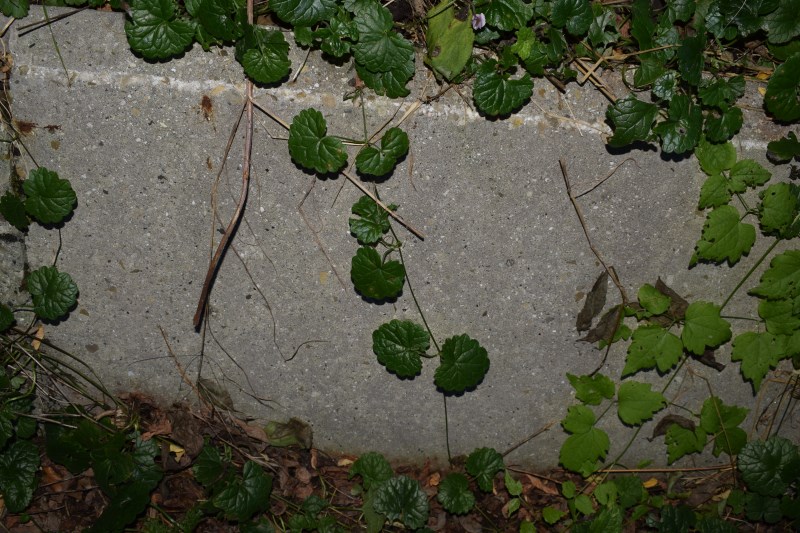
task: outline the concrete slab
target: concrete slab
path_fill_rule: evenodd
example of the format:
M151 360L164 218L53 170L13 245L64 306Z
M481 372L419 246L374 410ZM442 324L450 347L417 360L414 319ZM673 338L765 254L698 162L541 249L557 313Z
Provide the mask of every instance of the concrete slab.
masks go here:
M580 199L594 243L632 291L660 276L681 294L720 301L736 282L724 268L685 269L704 220L695 207L702 178L694 159L671 160L650 149L611 153L603 141L605 100L590 87L571 86L561 95L542 79L534 87L534 102L505 121L489 121L476 115L453 93L423 106L404 123L413 150L389 180L379 184L380 197L400 205L400 214L426 234L424 242L399 228L411 283L438 340L466 332L487 348L492 365L478 389L447 401L452 452L460 455L482 445L503 450L546 425L560 420L574 399L564 373L587 374L599 364L603 355L578 339L574 319L601 268L588 247L565 190L557 160L566 159L575 191L585 191L630 157L613 177ZM53 26L66 73L45 30L14 36L13 115L40 125L24 142L39 163L71 179L80 203L73 217L63 227L58 266L73 275L82 293L68 320L48 329L47 337L91 363L112 390L143 390L171 402L191 397L164 340L189 376L197 377L203 338L192 329L192 318L209 257L210 240L218 240L220 225L213 221L212 189L228 136L244 102L242 75L229 50L192 50L176 61L149 64L131 55L123 34L123 15L86 11ZM389 318L419 319L408 289L395 303L365 303L349 282L349 264L358 245L348 232L349 210L360 193L342 178L316 179L290 162L283 129L261 114L256 121L252 191L245 220L215 282L201 375L218 381L232 396L237 409L265 420L298 417L312 423L316 446L326 450L379 451L396 458L446 457L443 400L433 385L434 361L414 380L399 380L377 363L371 349L371 331ZM342 100L355 73L347 66L329 66L314 52L296 82L257 91L258 101L288 121L304 107L318 107L334 135L363 136L362 111L370 133L414 102L368 97L363 103ZM558 424L508 457L510 461L540 467L555 466L564 435ZM763 161L765 143L781 132L755 112L737 139L742 155ZM720 374L691 362L692 371L709 377L725 402L753 402L734 364ZM240 134L218 189L218 211L226 224L239 191ZM53 261L58 235L34 228L27 238L32 267ZM703 382L682 373L667 395L695 408L707 391ZM664 446L641 439L627 457L665 459ZM632 430L607 416L606 426L617 453ZM413 95L436 93L435 82L420 70ZM618 377L625 356L617 349L603 371ZM210 97L214 111L207 116L200 104L204 96ZM293 65L301 65L305 51L292 49ZM306 223L297 208L303 198ZM785 427L797 431L796 417ZM741 312L756 313L750 302Z

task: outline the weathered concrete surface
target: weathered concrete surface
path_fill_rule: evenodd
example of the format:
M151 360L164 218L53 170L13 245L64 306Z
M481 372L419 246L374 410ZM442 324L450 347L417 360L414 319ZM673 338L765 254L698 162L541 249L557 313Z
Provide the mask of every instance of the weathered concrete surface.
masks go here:
M651 149L610 154L601 135L606 101L590 87L571 86L562 96L545 81L536 81L534 102L505 121L489 121L477 116L454 93L422 107L403 124L413 149L391 179L379 185L380 195L427 235L424 243L400 228L409 277L437 339L466 332L488 349L491 369L477 390L448 400L452 452L459 455L481 445L503 450L546 425L561 419L574 399L564 373L587 374L599 364L603 355L576 338L575 317L600 268L588 247L565 190L557 160L566 159L574 189L583 192L628 158L612 178L579 199L594 243L635 295L635 288L660 276L681 294L720 301L737 281L725 276L727 268L685 269L704 219L695 207L702 178L694 159L667 160ZM242 106L242 73L229 52L193 50L178 60L153 65L131 55L123 34L123 15L84 12L52 27L68 72L64 72L46 30L12 39L14 116L40 125L25 141L37 162L71 179L80 201L74 216L63 227L59 267L72 274L81 290L79 304L66 321L46 331L49 338L90 362L113 390L144 390L171 402L192 396L160 331L189 377L196 378L202 339L190 324L209 259L210 240L221 236L213 219L211 195L227 139ZM221 270L213 291L202 375L220 382L232 395L237 409L264 419L304 418L313 425L316 446L328 450L379 451L395 457L445 457L443 400L433 385L434 361L414 381L399 380L378 364L371 350L371 331L390 318L419 319L408 290L394 303L375 305L362 300L349 282L349 263L358 245L348 232L349 209L360 193L342 178L316 180L289 161L285 130L264 115L257 116L252 191L243 225ZM331 67L314 52L295 83L257 91L258 101L288 122L301 109L314 106L324 113L331 133L351 137L363 136L359 102L343 101L354 73L348 66ZM538 466L554 466L564 434L557 425L508 457L510 461ZM726 402L751 403L750 389L732 364L721 374L691 362L691 369L711 379L715 390ZM218 189L219 213L226 224L240 186L241 134ZM750 119L737 141L745 156L763 160L765 140L778 136L770 122ZM370 133L393 116L399 118L411 102L367 97L363 108ZM33 267L50 262L57 247L56 233L33 228L27 241ZM703 381L681 375L667 394L694 409L707 391ZM664 446L641 439L628 457L664 459ZM609 415L604 423L618 452L630 431ZM624 354L613 352L603 372L618 377ZM436 93L435 83L422 72L414 95ZM214 111L207 117L200 103L204 95L211 99ZM292 51L293 65L301 64L305 51ZM748 301L742 313L755 314L755 306ZM303 208L307 225L297 207L308 192Z

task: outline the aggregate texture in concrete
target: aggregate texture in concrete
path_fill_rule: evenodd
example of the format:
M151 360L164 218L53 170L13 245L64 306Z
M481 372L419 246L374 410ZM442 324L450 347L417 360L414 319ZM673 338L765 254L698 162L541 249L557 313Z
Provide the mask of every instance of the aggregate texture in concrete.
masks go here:
M12 28L13 69L11 83L14 117L38 124L23 141L37 162L70 179L79 199L75 214L57 231L33 227L26 238L31 268L56 261L80 286L80 301L67 319L47 327L47 338L89 362L112 390L139 390L170 402L194 397L180 375L211 380L229 393L237 410L264 420L299 417L312 425L316 447L357 453L373 449L395 458L446 458L443 397L432 384L436 361L428 361L417 378L402 380L387 372L372 352L371 331L388 319L420 319L407 284L398 300L377 305L360 298L349 279L350 261L358 246L348 229L349 208L361 193L341 176L314 177L289 159L285 130L266 115L256 114L251 191L246 214L214 285L205 337L193 330L192 319L211 251L233 211L241 180L242 133L237 134L214 197L215 178L223 163L226 143L243 107L244 77L230 49L192 50L169 62L149 63L131 54L124 36L124 14L83 11L44 29L20 35ZM557 424L575 399L565 373L587 374L601 364L604 354L579 339L574 320L602 267L593 255L566 192L558 160L564 158L581 207L591 239L633 296L640 285L661 278L682 295L720 302L737 281L726 266L686 268L705 216L695 207L703 177L694 158L669 158L646 146L611 152L604 143L606 99L590 86L569 85L561 94L545 80L536 80L533 102L504 120L489 120L476 114L454 89L420 107L401 124L411 139L411 151L390 178L376 183L381 197L426 236L421 241L397 224L410 283L438 341L465 332L488 350L491 369L475 390L447 399L451 451L455 456L485 445L502 451L546 426L551 428L507 456L508 461L541 467L555 466L565 434ZM322 111L330 133L355 139L403 116L419 95L434 96L440 88L420 64L409 99L343 99L354 90L351 64L331 65L313 51L299 74L307 51L292 48L293 81L256 91L256 101L287 122L307 106ZM692 360L667 391L667 397L696 410L707 391L702 375L725 402L753 405L751 390L724 349L717 357L727 366L721 374ZM746 128L734 139L741 156L764 161L765 143L783 133L757 110L747 110ZM645 457L665 461L664 441L640 439L625 458L629 465ZM613 457L634 431L609 415L600 423L611 435ZM601 371L617 379L624 361L624 351L613 350ZM731 309L754 316L756 306L745 296ZM621 97L625 86L609 77L608 82ZM664 383L658 376L643 374L641 380ZM797 432L797 414L784 427ZM757 256L757 249L743 263L748 269Z

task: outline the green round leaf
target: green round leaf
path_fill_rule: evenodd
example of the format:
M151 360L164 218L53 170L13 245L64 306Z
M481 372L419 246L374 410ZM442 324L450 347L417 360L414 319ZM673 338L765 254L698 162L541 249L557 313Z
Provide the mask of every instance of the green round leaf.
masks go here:
M233 16L237 12L237 7L232 0L201 0L200 4L196 12L196 17L204 29L212 36L223 41L233 41L242 35L242 29Z
M386 481L377 488L373 505L376 511L384 515L391 521L401 521L407 528L416 529L423 527L427 521L429 509L426 495L421 489L417 481L405 476L397 476Z
M592 410L585 406L581 405L574 405L569 407L566 417L561 422L563 427L568 433L581 434L589 432L596 422L596 418Z
M614 133L609 140L609 144L614 147L621 147L631 144L636 141L649 139L652 125L658 113L658 106L639 100L632 94L618 100L606 110L606 116L613 125Z
M503 31L509 31L524 27L533 15L533 10L532 5L521 0L493 0L493 1L483 5L482 9L485 16L487 25Z
M16 196L8 192L0 198L0 215L14 227L21 231L27 230L29 223L29 219L25 209L24 203Z
M391 478L394 474L390 465L386 459L381 454L374 452L367 452L358 458L351 467L349 473L349 479L358 474L362 477L364 486L367 490Z
M42 267L30 273L27 279L27 287L32 296L36 314L43 318L50 320L55 320L63 317L77 301L78 289L69 274L60 272L54 267Z
M586 477L597 469L597 461L606 457L610 443L608 436L603 430L592 428L585 433L569 435L560 449L559 460L564 467L572 471L580 473Z
M792 122L800 118L800 53L797 53L777 68L770 78L764 98L765 104L769 112L773 114L779 121ZM800 13L799 8L796 13Z
M671 298L661 292L653 286L649 284L645 284L638 290L638 299L641 306L649 313L653 315L659 315L664 313L668 310L671 303Z
M175 17L176 3L172 0L136 0L131 3L131 8L129 12L131 20L125 23L125 29L127 38L132 50L139 53L147 59L165 59L179 54L191 45L195 34L195 25L189 22Z
M487 352L477 341L472 339L467 334L451 337L444 342L440 356L440 366L436 369L434 379L436 385L445 391L458 393L476 386L483 378L487 372L490 365Z
M463 474L457 473L450 473L440 482L437 498L447 512L454 514L466 514L472 509L475 503L475 498L473 494L469 489L469 481Z
M284 38L282 32L275 30L268 30L255 26L246 26L244 33L244 37L236 42L236 59L242 64L245 74L255 82L265 84L278 82L288 74L292 63L288 58L289 45Z
M478 69L473 88L473 98L479 110L490 116L506 115L523 106L530 98L532 94L533 82L528 73L519 79L509 79L508 73L498 73L497 68L497 63L494 59L483 63Z
M59 223L72 212L77 199L76 195L68 180L59 178L57 173L41 167L30 172L29 176L23 183L23 189L26 195L25 204L26 212L42 223Z
M13 313L10 308L0 303L0 332L3 332L12 326L15 320Z
M370 70L358 63L355 64L356 71L366 86L373 90L376 94L386 96L392 98L398 98L407 96L411 91L405 86L415 73L414 58L412 55L403 64L388 71L382 72L374 72Z
M373 345L373 350L381 364L400 377L413 377L420 373L422 366L421 355L425 354L430 345L430 337L427 331L420 325L408 320L393 320L382 325L372 333Z
M770 172L757 162L751 159L744 159L735 163L730 169L730 182L729 187L732 192L744 192L749 187L756 187L764 184L769 181L772 176Z
M373 244L379 241L382 236L390 229L389 216L387 212L368 196L364 195L352 206L352 212L361 218L350 218L349 223L350 231L355 235L359 242L366 244Z
M715 144L708 142L705 138L701 138L695 151L695 154L703 171L710 176L732 168L736 162L736 150L732 143L728 142L720 144Z
M358 42L353 45L355 61L373 72L386 72L400 67L411 58L413 59L414 52L412 44L398 33L392 30L393 22L391 14L385 7L374 1L369 1L356 15L354 19L359 35Z
M380 255L375 249L368 247L360 247L353 258L351 266L351 278L357 291L366 297L381 300L398 296L403 287L405 279L405 270L402 264L397 261L383 261Z
M683 352L683 344L679 338L660 326L649 324L638 327L634 332L628 349L626 363L622 373L623 377L633 374L641 370L648 370L657 366L660 373L665 373L678 363Z
M305 168L315 170L321 173L326 173L338 171L346 164L347 155L340 140L326 135L327 127L324 117L319 111L311 108L302 111L295 116L290 127L288 143L290 154L294 161Z
M613 398L615 391L615 385L608 377L602 374L577 376L567 373L568 379L576 392L575 394L577 399L587 405L599 405L603 398L608 399Z
M706 137L713 142L722 142L726 141L738 133L742 126L743 122L743 114L740 108L734 107L727 109L719 114L714 114L710 113L706 115L705 128L704 128Z
M356 166L359 172L377 176L382 176L392 171L396 165L399 158L403 157L408 151L408 137L406 133L398 128L390 128L386 133L381 140L381 145L380 149L370 146L363 149L358 155L356 159Z
M765 496L781 496L788 487L783 475L784 471L796 460L798 455L797 446L785 438L774 436L765 441L752 441L746 444L739 454L738 459L738 467L749 490Z
M269 4L269 8L277 14L280 19L295 26L311 26L320 21L331 18L336 9L336 4L335 0L270 0Z
M759 219L763 233L776 235L785 239L790 239L796 237L800 231L800 186L788 183L776 183L761 191L760 196L762 201L759 207Z
M551 20L554 25L559 28L566 27L567 31L578 38L587 32L593 19L591 6L589 0L554 0L552 7Z
M491 492L493 484L492 481L496 474L505 468L501 454L492 448L483 447L475 450L467 457L466 468L467 472L474 477L480 489L485 492Z
M700 138L703 119L702 112L699 106L693 105L687 95L677 95L670 101L668 119L658 124L652 129L661 137L661 144L664 152L680 154L693 150Z
M794 37L800 34L800 0L782 0L777 3L777 9L766 15L763 20L763 25L768 33L768 41L771 43L784 43L790 40Z
M0 3L0 10L5 16L20 19L27 17L29 10L29 0L6 0Z
M7 509L13 513L19 513L25 510L30 503L37 483L35 474L39 466L39 453L36 445L26 440L14 440L0 456L0 492L3 496Z

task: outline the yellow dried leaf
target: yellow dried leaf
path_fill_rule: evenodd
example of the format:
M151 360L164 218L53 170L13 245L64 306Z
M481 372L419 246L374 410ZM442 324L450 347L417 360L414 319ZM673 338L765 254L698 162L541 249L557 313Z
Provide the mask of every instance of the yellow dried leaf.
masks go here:
M654 487L658 485L658 480L655 478L651 478L643 482L643 484L644 488L649 489Z
M41 345L41 341L44 337L44 324L40 324L34 336L34 339L31 343L32 348L37 351L39 350Z
M170 443L169 448L169 452L175 454L176 461L179 462L185 453L185 449L173 443Z

